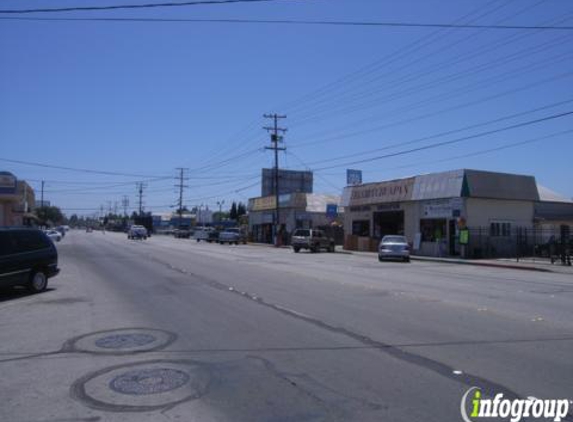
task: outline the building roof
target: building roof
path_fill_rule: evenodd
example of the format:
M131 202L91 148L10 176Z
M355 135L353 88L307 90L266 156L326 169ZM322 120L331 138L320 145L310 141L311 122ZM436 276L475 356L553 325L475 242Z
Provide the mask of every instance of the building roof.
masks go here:
M464 197L512 200L568 202L566 198L537 185L536 181L534 176L466 169L459 169L450 171L419 175L412 177L397 179L346 187L343 192L342 206L364 205L380 203Z
M547 202L554 202L573 203L573 199L563 196L537 183L537 188L539 195L539 200Z

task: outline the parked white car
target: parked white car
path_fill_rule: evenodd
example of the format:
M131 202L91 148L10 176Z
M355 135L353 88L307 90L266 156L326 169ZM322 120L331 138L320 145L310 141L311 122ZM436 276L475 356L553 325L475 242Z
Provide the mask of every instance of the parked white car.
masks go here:
M58 242L61 241L62 237L61 233L58 231L53 229L49 229L44 231L49 238L54 242Z
M378 257L379 261L383 261L385 259L399 259L409 263L410 259L410 247L405 236L397 235L388 235L383 237L379 245L378 252Z

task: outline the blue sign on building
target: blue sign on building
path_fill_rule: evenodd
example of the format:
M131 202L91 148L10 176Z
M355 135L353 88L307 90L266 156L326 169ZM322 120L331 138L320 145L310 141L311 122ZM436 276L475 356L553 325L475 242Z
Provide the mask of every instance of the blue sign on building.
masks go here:
M347 169L347 185L349 186L358 185L362 184L362 171L360 170L351 169Z
M336 204L327 204L326 207L326 213L327 217L333 218L337 217L338 213L338 205Z

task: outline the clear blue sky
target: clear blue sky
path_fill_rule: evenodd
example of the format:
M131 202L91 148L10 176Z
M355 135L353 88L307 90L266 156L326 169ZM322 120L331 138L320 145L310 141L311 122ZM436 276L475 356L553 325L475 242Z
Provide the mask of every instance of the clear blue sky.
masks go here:
M271 164L271 153L260 149L269 143L262 114L274 112L287 114L286 154L280 154L281 166L295 169L332 167L315 173L315 192L339 192L344 184L346 167L363 169L366 182L463 167L535 175L539 183L573 198L573 132L539 139L573 129L573 117L569 116L435 148L354 165L347 162L465 137L573 110L573 31L547 31L280 25L266 24L0 21L0 157L61 166L174 178L176 167L190 167L186 201L188 205L227 203L258 195L260 168ZM33 17L121 17L286 19L573 26L573 3L567 0L403 0L284 0L275 2L137 10L37 14ZM28 180L37 189L41 179L47 180L44 196L70 213L85 214L128 195L133 209L135 202L135 182L144 177L108 176L44 168L0 161L0 167ZM173 179L149 181L145 199L148 211L169 210L176 199ZM145 3L137 0L111 0L103 1L53 0L48 7ZM3 0L1 9L47 7L42 0ZM536 142L461 159L455 157L529 140ZM472 128L439 137L433 135L476 125ZM390 146L386 149L350 158L352 154Z

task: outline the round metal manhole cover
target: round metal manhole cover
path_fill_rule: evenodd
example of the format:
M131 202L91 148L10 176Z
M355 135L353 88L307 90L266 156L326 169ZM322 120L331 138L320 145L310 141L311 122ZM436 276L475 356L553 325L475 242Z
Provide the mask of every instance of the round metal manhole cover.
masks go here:
M156 341L156 337L152 335L143 333L137 333L133 334L119 334L111 335L100 338L95 341L95 346L106 349L123 349L144 346Z
M173 343L177 338L176 334L164 330L149 328L123 328L121 329L105 330L79 336L71 339L66 342L61 350L64 352L86 352L96 354L120 355L155 351L163 349Z
M109 387L114 391L124 394L138 395L157 394L177 389L186 384L189 380L189 375L183 371L169 368L157 368L153 369L149 369L129 371L117 376L110 382Z
M212 370L210 365L205 363L191 360L164 360L160 359L117 365L105 368L87 374L74 382L70 391L72 396L91 408L107 411L132 412L143 412L168 408L181 403L198 399L206 395L212 380Z

